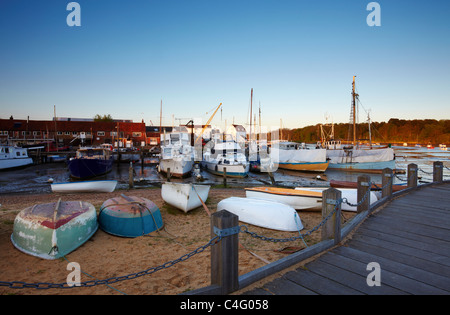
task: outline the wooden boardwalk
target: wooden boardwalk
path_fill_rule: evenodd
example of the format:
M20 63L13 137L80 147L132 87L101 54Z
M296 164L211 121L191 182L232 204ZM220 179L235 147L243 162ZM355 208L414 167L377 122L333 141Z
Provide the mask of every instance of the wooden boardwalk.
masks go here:
M338 294L390 294L443 295L450 294L450 184L428 186L411 192L392 201L379 211L369 216L358 228L350 240L326 253L303 267L287 273L273 281L265 284L261 287L244 292L243 294L261 295ZM366 269L371 261L380 265L380 286L368 286L367 279L374 279L371 275L373 269Z

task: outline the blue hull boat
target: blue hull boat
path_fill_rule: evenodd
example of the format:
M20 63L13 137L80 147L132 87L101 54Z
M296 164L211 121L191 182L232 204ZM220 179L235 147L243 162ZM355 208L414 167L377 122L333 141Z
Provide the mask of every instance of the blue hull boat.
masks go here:
M148 234L162 228L163 226L163 222L159 208L150 200L144 198L132 196L126 196L122 194L121 196L109 199L102 204L98 218L99 222L100 228L106 232L113 235L125 237L136 237Z
M67 162L70 174L71 177L79 179L86 179L105 174L111 171L113 163L113 157L110 150L107 150L103 148L82 148L77 151L77 156L71 159Z

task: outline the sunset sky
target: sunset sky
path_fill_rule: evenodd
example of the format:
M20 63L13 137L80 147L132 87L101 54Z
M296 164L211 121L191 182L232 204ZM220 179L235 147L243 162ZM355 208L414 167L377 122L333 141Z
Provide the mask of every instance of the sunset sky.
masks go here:
M56 107L56 116L67 117L91 118L97 114L108 114L117 119L144 120L147 125L159 125L161 99L163 104L163 124L168 125L196 117L206 122L220 102L223 110L217 113L212 123L219 125L233 122L246 125L249 119L250 94L253 87L253 114L261 107L263 125L293 128L327 122L349 122L352 79L356 74L356 85L361 101L359 120L365 122L369 110L372 121L386 121L393 117L403 119L450 119L450 1L443 0L417 1L394 0L379 1L381 26L367 26L367 0L321 0L317 1L295 0L197 0L123 1L89 0L77 1L81 9L81 26L68 26L66 20L70 12L65 9L70 1L52 0L31 1L17 0L1 0L0 7L0 118L37 119L52 119Z

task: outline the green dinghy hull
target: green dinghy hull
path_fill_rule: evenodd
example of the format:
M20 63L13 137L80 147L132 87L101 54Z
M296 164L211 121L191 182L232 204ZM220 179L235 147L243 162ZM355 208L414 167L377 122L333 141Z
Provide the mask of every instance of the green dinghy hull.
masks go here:
M73 201L63 202L59 201L55 203L40 204L22 210L15 218L13 232L11 236L11 241L16 248L25 253L31 255L41 258L51 260L60 258L70 253L86 242L98 230L98 224L96 211L94 206L89 203L81 201Z

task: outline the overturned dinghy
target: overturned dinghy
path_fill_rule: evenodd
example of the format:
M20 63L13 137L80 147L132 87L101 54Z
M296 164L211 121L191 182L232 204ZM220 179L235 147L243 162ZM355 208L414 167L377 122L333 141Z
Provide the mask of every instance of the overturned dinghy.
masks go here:
M260 199L256 199L235 197L230 197L219 202L217 206L217 211L226 210L238 216L240 221L265 228L284 231L298 231L303 229L302 222L295 209L290 206L278 202Z
M210 186L206 185L198 185L181 183L167 182L162 185L161 194L164 201L173 206L185 212L187 212L201 206L206 202L210 190Z
M122 195L121 196L109 199L102 204L99 215L99 220L100 228L106 232L115 235L125 237L136 237L148 234L163 227L163 222L159 208L150 200L140 197Z
M83 181L73 182L57 183L51 184L51 188L53 192L62 193L69 193L92 192L113 192L117 184L117 180L95 180L93 181Z
M60 198L57 203L51 203L35 205L22 210L15 218L13 231L11 238L13 245L21 251L25 253L45 259L53 260L64 256L76 249L84 243L97 231L98 227L97 217L95 207L89 203L81 201L74 201L62 202Z

